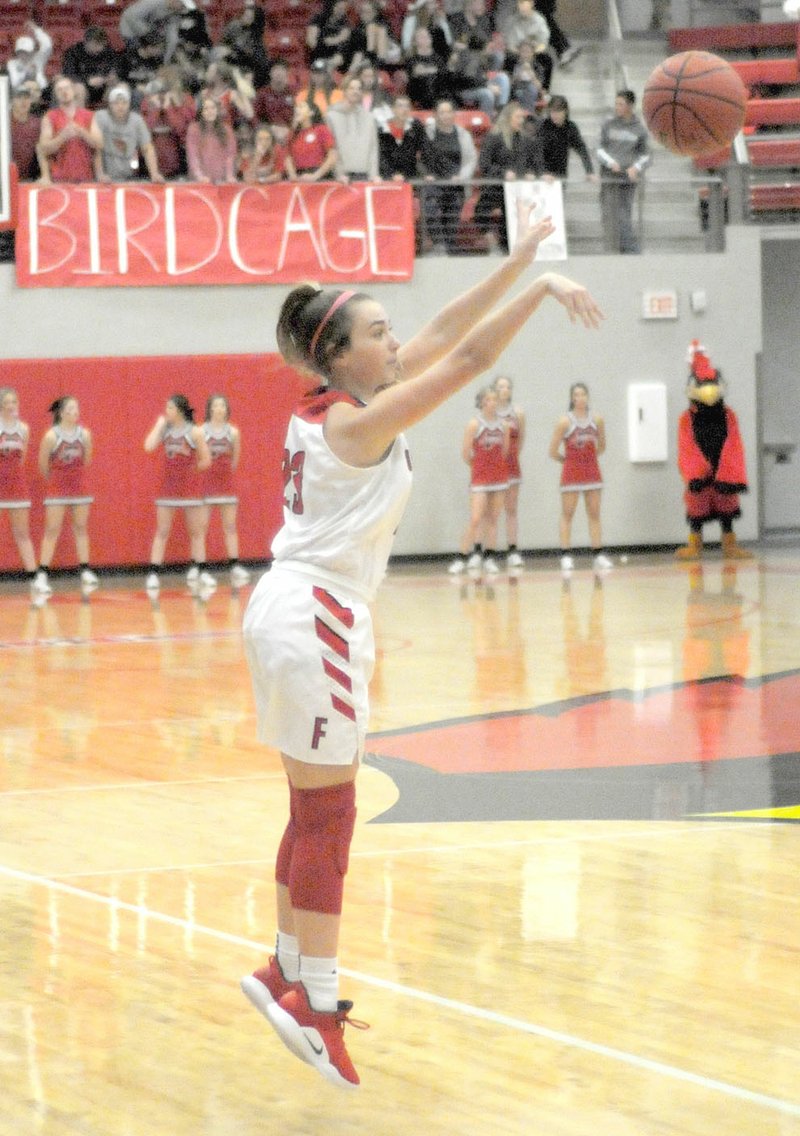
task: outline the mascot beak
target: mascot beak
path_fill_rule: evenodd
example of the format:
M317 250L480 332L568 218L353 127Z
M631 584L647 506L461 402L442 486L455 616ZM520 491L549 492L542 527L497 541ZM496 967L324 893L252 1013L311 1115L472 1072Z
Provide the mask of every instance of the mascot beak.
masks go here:
M688 393L689 398L694 401L710 407L716 404L722 396L722 392L721 385L717 382L714 381L710 382L704 382L690 386Z

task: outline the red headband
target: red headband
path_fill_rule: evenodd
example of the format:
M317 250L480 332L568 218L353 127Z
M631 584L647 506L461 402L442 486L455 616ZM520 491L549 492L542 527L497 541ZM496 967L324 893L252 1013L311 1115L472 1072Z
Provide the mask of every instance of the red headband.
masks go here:
M321 334L323 330L332 317L334 313L356 294L355 291L342 291L333 302L321 320L316 329L309 344L308 355L310 360L313 360L316 347Z

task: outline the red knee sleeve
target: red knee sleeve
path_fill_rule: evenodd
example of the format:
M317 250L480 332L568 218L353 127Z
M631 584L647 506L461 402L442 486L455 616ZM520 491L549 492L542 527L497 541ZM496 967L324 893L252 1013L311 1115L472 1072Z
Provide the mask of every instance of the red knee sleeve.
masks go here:
M354 783L350 782L323 788L295 790L294 840L289 875L289 888L292 907L327 914L341 914L344 877L348 869L349 853L356 816Z
M295 798L296 790L289 784L290 800L290 817L285 830L277 853L275 869L275 879L277 883L288 887L289 885L291 863L296 834L295 823L295 813L296 809Z

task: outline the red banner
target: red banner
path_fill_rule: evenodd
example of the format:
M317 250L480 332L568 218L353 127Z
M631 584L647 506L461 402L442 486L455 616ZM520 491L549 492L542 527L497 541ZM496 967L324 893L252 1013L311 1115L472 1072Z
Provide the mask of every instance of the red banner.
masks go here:
M34 184L20 185L16 254L17 283L26 287L148 286L287 283L310 279L325 283L408 281L412 276L414 256L413 198L409 185L394 183L347 185L329 182L314 184L280 184L272 186L212 186L193 184L57 185L45 187Z

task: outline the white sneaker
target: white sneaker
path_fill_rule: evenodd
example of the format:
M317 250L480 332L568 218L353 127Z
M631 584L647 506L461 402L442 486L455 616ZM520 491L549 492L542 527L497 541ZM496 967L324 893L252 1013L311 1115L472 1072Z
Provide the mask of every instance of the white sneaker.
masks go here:
M593 557L593 568L597 570L606 570L613 567L613 562L606 556L602 552Z
M481 553L475 552L468 558L466 565L468 570L477 570L481 569L483 562L483 558Z
M523 567L523 557L517 552L510 552L507 556L506 561L508 568L519 568Z
M200 573L197 579L201 588L206 591L216 588L217 584L216 578L206 570Z
M31 589L35 592L45 594L51 594L53 590L49 582L47 572L43 569L39 569L31 584Z
M231 584L235 586L240 586L246 584L250 581L250 573L247 568L239 564L235 564L230 571Z
M574 561L571 555L565 554L560 557L560 566L562 571L572 571L574 568Z
M466 563L463 557L455 558L448 567L448 574L455 575L462 574L466 568Z
M80 581L83 586L90 587L96 587L99 583L99 578L94 572L87 568L83 570L80 575Z
M483 565L484 571L488 574L493 575L498 574L500 570L495 560L491 557L488 557L484 560Z
M145 587L147 591L156 591L160 590L160 579L158 573L152 572L147 575Z
M189 585L194 584L198 582L200 575L200 571L197 565L193 565L186 573L186 580Z

